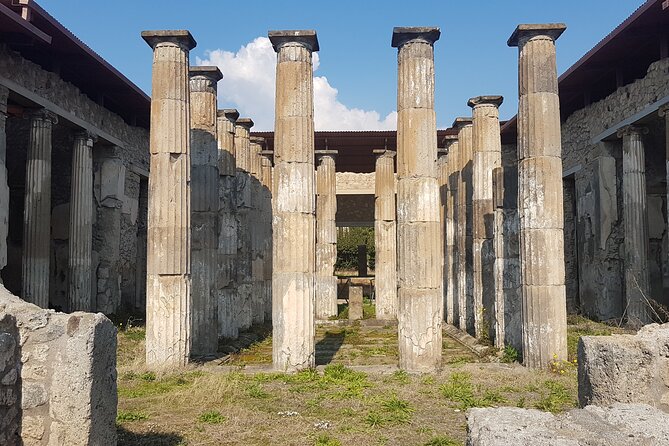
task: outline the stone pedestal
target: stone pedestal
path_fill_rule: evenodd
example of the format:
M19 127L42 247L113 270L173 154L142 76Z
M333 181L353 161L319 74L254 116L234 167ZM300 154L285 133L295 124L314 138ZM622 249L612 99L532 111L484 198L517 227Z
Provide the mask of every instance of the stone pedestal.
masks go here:
M473 233L473 283L475 334L477 338L492 339L494 335L494 277L493 270L494 260L493 237L493 169L501 166L501 143L499 119L499 107L504 99L500 96L480 96L469 99L468 104L472 108L473 126Z
M75 134L72 156L72 166L69 231L68 285L68 312L83 311L92 312L92 236L93 210L93 172L92 149L94 141L93 135L84 131Z
M7 245L9 209L9 197L8 174L6 166L6 127L8 90L5 86L0 86L0 272L7 264Z
M218 294L216 288L216 274L218 241L219 177L217 133L217 83L223 77L218 67L198 66L190 68L190 95L191 129L190 133L191 155L191 236L192 250L191 255L192 301L191 334L192 340L191 355L206 355L216 353L218 346Z
M30 135L26 166L23 244L22 275L22 298L43 308L47 308L49 303L49 289L51 242L50 238L51 230L51 169L52 127L57 121L56 115L46 110L40 110L30 115Z
M316 174L316 291L315 315L317 319L327 319L337 315L337 278L334 274L334 270L337 256L337 234L335 218L337 207L335 165L335 157L338 151L330 150L315 151L319 161Z
M314 312L315 231L313 84L312 52L319 49L315 31L269 31L269 38L277 54L275 121L275 151L273 217L273 269L272 282L273 304L273 362L275 369L282 371L293 371L315 367Z
M251 251L252 235L251 225L252 193L251 165L250 130L254 124L250 118L238 118L235 127L235 137L234 141L237 167L236 177L237 215L237 274L236 278L239 303L236 318L239 322L238 325L240 330L246 330L251 327L253 321L252 288L252 255Z
M354 321L363 319L363 286L350 284L348 288L348 318L350 321Z
M375 171L375 282L376 319L393 320L397 318L397 239L395 185L395 174L394 159L396 152L383 149L373 151L377 155Z
M189 67L189 51L197 45L190 33L184 30L170 31L143 31L142 36L153 50L149 186L147 240L147 286L146 361L149 367L175 367L187 365L190 355L191 335L191 189Z
M551 360L567 360L565 275L563 222L563 195L561 149L560 116L555 49L555 41L566 27L561 24L533 25L518 25L507 44L519 47L518 175L518 199L520 231L521 291L523 306L523 356L525 365L533 368L546 367Z
M649 297L651 296L650 291L649 264L648 259L648 218L645 165L645 151L642 137L642 133L647 133L647 129L640 127L628 126L618 131L618 136L623 138L623 215L625 254L624 262L626 307L625 314L628 324L634 327L638 327L651 322Z
M218 292L218 336L228 338L236 338L238 334L238 320L236 316L236 310L239 305L236 282L237 268L237 207L236 168L234 139L235 131L235 123L239 116L238 111L231 108L217 111L218 168L219 172L218 195L219 202L218 209L218 255L216 281L216 285Z
M398 102L397 161L398 185L397 208L398 230L398 270L399 276L398 307L399 361L400 369L413 372L433 372L440 365L442 345L442 280L441 237L439 207L439 190L436 167L437 152L436 129L436 119L434 109L434 64L433 45L441 33L438 28L393 28L392 46L398 48Z

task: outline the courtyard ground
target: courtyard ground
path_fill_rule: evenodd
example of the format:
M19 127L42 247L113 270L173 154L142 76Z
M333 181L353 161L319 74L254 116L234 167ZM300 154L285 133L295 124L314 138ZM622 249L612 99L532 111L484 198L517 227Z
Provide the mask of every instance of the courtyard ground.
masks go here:
M466 433L465 411L471 407L496 406L518 406L556 412L575 407L577 391L575 352L578 336L586 334L608 334L623 330L577 317L570 317L569 335L570 363L556 363L547 371L531 371L514 362L515 351L495 352L481 358L449 336L443 336L444 366L440 372L428 375L414 376L397 370L396 328L389 326L363 324L318 327L316 349L317 369L292 375L271 372L271 332L269 327L256 327L237 341L221 343L221 350L231 353L193 365L181 372L156 374L147 370L144 364L144 327L120 326L118 357L119 410L117 420L120 446L141 445L318 445L322 446L355 445L451 446L464 444Z

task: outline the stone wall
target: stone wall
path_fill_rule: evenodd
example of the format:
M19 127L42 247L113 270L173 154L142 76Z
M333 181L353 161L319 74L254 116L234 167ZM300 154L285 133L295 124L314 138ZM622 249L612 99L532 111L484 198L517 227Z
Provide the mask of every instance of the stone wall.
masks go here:
M565 172L573 172L576 209L576 222L572 224L578 248L578 274L568 274L567 292L573 293L578 289L579 297L567 295L568 302L578 302L582 312L601 321L621 316L623 301L623 268L622 183L621 142L614 139L592 144L593 138L669 94L669 59L665 58L650 65L645 77L622 87L607 97L575 112L562 123L562 146L563 168ZM665 154L663 127L651 123L650 133L644 138L646 153L646 172L648 196L652 297L663 302L663 284L667 271L662 272L661 259L666 257L666 214L662 209L666 207L664 178Z
M79 312L67 314L41 309L10 294L5 288L0 286L0 444L9 446L30 445L68 446L87 445L116 445L116 429L115 424L117 400L116 385L116 329L104 315Z

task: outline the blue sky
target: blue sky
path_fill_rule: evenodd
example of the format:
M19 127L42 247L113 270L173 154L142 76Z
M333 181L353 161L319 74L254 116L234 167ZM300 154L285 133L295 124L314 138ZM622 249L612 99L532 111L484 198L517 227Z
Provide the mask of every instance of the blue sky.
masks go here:
M139 37L140 31L147 29L189 29L199 44L191 54L191 63L218 63L227 78L220 84L219 107L237 107L243 115L257 116L258 129L271 129L271 92L262 89L273 82L273 68L267 64L249 65L247 61L268 58L268 48L262 39L249 46L256 38L266 36L268 29L316 29L321 47L315 74L321 80L317 84L317 123L322 128L354 128L358 126L382 128L395 118L391 114L396 108L396 50L389 46L393 26L439 26L443 35L435 46L437 118L439 128L449 127L455 117L470 114L466 102L469 97L485 94L503 94L506 100L501 109L501 118L513 117L517 108L517 50L505 44L517 23L564 22L569 27L558 43L558 65L560 73L564 71L642 4L641 0L580 0L380 1L347 0L329 1L282 1L146 0L37 0L40 4L80 38L143 89L150 94L151 50ZM340 119L356 108L361 114L350 114L348 121Z

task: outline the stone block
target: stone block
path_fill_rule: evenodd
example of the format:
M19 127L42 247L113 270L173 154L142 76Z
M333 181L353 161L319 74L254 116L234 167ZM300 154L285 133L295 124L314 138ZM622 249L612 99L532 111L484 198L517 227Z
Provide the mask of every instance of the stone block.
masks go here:
M421 108L419 109L405 109L398 112L398 128L397 172L398 178L415 177L427 177L436 178L437 173L436 164L436 149L437 145L435 129L436 125L436 117L433 109Z
M519 199L518 204L521 225L526 228L543 229L562 229L564 224L563 193L563 185L561 180L557 181L556 172L560 172L562 164L560 157L541 157L526 159L519 161L518 174L519 185L518 190Z
M645 326L635 335L587 336L580 338L578 349L578 364L579 402L580 406L591 405L605 406L616 402L649 404L665 412L669 412L669 323L661 325L653 324Z
M282 197L274 203L274 208L276 212L291 212L312 213L315 211L314 170L314 165L304 162L282 162L276 164L273 171L274 190L277 197Z
M358 285L349 285L348 290L348 316L350 321L360 320L363 319L363 287Z
M415 222L434 222L440 220L439 211L439 186L436 178L404 178L398 182L397 205L397 217L398 221Z

